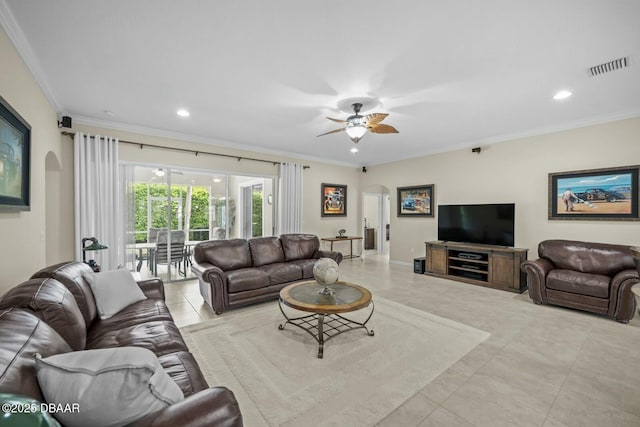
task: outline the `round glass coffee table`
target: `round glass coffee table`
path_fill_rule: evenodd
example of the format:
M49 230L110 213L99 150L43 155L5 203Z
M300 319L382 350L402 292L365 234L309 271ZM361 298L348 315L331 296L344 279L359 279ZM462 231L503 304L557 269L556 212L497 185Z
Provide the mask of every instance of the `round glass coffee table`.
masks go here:
M308 281L288 285L280 291L279 307L286 321L278 327L282 331L288 323L294 325L311 334L319 345L317 358L323 358L324 343L341 333L357 329L364 329L370 337L375 333L366 327L367 322L371 319L374 309L374 305L371 294L366 288L349 282L340 281L328 286L334 293L327 292L326 287L314 281ZM339 313L351 312L368 307L371 306L371 311L365 321L361 323L343 317ZM283 309L283 304L297 310L313 313L305 316L291 318L286 315Z

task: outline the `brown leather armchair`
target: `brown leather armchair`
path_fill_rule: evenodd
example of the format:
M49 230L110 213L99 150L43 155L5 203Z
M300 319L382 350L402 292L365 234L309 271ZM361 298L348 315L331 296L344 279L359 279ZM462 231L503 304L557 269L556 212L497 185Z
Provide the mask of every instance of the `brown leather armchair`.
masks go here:
M640 282L638 271L635 267L630 246L563 240L548 240L541 242L538 246L539 259L532 261L525 261L520 268L527 273L528 290L530 298L537 304L553 304L583 310L608 316L622 323L628 323L635 313L636 305L635 299L630 288Z
M640 247L631 247L630 249L632 253L632 257L634 261L636 269L640 274Z
M631 247L632 256L635 264L636 269L640 275L640 247ZM640 315L640 284L639 284L632 287L632 293L634 293L636 301L636 306L639 307L638 312Z

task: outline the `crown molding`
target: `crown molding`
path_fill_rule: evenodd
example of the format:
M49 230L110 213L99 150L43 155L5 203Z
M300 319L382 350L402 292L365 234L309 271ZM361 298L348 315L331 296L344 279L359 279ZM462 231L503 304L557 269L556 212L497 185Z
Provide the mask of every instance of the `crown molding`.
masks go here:
M41 67L39 62L24 34L20 26L16 20L6 0L0 0L0 26L2 27L35 80L49 102L56 112L60 112L61 108L48 81L46 74Z
M371 163L370 165L374 166L397 162L422 157L465 149L479 146L519 140L539 136L579 129L581 128L640 117L640 110L635 111L620 112L584 119L571 121L556 125L537 128L521 132L494 136L475 140L470 140L445 147L414 154L388 162Z

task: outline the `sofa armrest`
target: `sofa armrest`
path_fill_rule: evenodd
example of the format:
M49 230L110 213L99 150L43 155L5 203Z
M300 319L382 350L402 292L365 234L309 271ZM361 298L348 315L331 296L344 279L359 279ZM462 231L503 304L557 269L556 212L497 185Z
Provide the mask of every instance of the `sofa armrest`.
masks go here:
M205 301L211 306L216 314L222 313L227 307L228 299L226 281L226 276L223 270L213 264L207 263L196 263L194 262L191 267L192 272L199 278L200 292Z
M640 278L637 269L627 269L617 273L611 280L610 291L610 301L608 314L620 322L627 323L635 315L636 307L635 295L630 291L632 287L640 282Z
M130 427L173 427L177 426L188 427L214 426L219 427L243 427L243 422L238 403L233 393L225 387L212 387L192 395L179 402L169 406L162 410L149 415L131 424Z
M340 264L343 260L343 256L341 252L331 251L322 250L318 250L315 255L315 258L329 258L333 259L336 263Z
M544 258L541 258L536 260L525 261L521 264L521 268L527 275L527 282L529 295L533 302L537 304L547 303L545 281L548 274L554 267L550 261Z
M165 292L163 282L160 278L151 278L145 280L137 281L139 286L147 298L158 299L165 300Z

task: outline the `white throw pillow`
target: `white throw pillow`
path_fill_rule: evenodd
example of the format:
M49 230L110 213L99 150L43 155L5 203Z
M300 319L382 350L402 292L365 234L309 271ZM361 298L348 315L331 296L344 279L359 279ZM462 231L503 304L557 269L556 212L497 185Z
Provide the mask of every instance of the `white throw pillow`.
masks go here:
M66 426L96 427L125 425L151 413L155 412L184 399L182 391L164 370L154 353L147 349L139 347L114 348L76 351L43 358L36 354L36 371L38 382L46 402L71 408L76 404L77 411L58 412L54 415Z
M88 282L94 295L99 316L103 320L111 317L126 307L136 302L146 299L146 297L129 271L125 269L114 270L97 273L85 273L84 276Z

